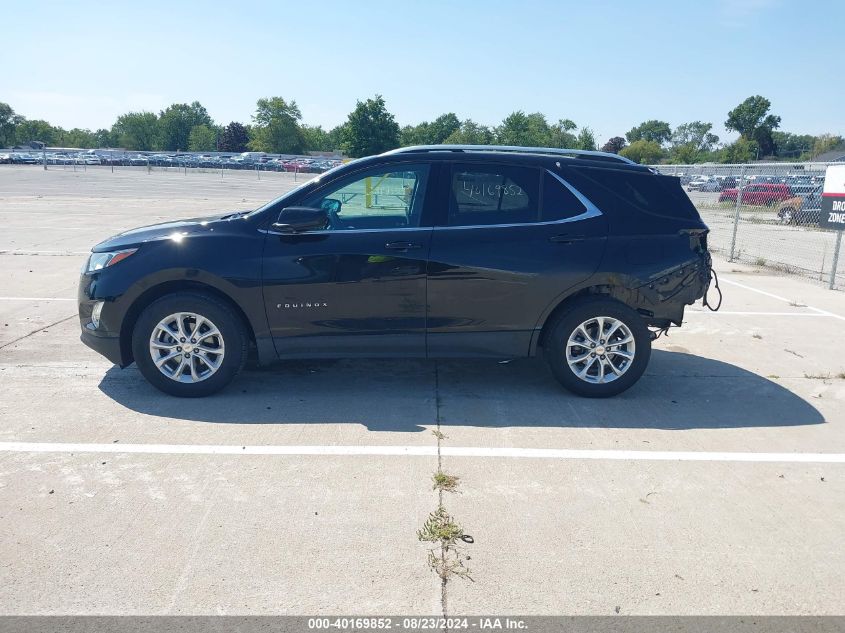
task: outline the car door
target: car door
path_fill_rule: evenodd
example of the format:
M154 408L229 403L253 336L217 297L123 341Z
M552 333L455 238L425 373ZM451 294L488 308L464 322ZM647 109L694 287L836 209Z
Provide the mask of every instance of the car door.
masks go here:
M263 291L269 327L279 356L283 358L362 356L425 356L425 317L426 267L432 229L425 217L431 167L427 164L395 162L338 177L289 205L326 208L331 222L326 229L290 235L268 229L263 260Z
M455 162L443 174L447 200L442 203L445 209L433 233L428 272L428 356L482 356L503 357L527 355L538 319L551 302L567 289L589 277L598 267L605 248L607 229L606 217L556 172L519 164L491 164L487 162Z

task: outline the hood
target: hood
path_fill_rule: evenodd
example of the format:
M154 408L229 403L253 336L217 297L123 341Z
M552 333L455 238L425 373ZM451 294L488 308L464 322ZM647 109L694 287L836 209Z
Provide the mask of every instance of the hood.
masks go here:
M230 211L213 216L173 221L136 228L115 235L99 243L92 248L92 252L104 252L137 246L146 242L168 239L178 236L184 237L212 231L221 224L240 218L250 211Z

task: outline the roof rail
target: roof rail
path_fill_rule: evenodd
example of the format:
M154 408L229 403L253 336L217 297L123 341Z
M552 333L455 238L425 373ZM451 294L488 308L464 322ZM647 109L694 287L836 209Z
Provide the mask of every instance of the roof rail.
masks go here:
M399 148L385 152L385 154L392 154L416 152L434 152L438 151L461 152L506 152L544 154L574 158L587 158L597 160L617 161L622 163L636 165L634 161L613 153L585 150L538 147L530 147L503 145L476 145L442 144L440 145L418 145Z

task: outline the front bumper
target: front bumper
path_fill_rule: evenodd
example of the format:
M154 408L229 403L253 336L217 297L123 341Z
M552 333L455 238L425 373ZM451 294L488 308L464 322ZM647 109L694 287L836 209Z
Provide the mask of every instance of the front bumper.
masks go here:
M96 294L90 289L95 276L82 274L80 278L78 293L78 313L81 330L80 341L86 345L120 367L124 367L130 363L124 356L120 336L120 324L119 315L114 313L114 304L107 300L101 312L99 328L95 328L91 318L94 305L103 299L91 297Z
M87 346L102 355L113 363L121 367L125 366L121 349L120 339L119 335L99 335L90 330L83 325L80 340Z

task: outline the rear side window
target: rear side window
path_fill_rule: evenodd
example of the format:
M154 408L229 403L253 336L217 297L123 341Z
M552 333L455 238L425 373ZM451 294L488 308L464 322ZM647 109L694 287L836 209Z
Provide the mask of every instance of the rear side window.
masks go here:
M632 172L610 169L581 168L578 172L623 199L626 203L634 206L641 210L654 215L695 219L699 218L698 212L675 177L657 175L652 173Z
M553 221L575 217L586 212L586 208L566 186L549 172L545 172L543 176L543 206L542 221Z
M539 209L540 171L535 168L505 165L455 164L452 169L452 177L450 191L449 226L465 226L528 223L539 221Z

